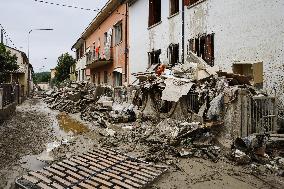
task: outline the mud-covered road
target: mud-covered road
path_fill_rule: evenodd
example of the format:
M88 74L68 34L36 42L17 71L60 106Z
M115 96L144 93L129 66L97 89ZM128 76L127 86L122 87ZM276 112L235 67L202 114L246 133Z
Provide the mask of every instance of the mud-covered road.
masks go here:
M11 118L0 125L0 160L0 188L10 188L13 183L13 179L25 171L21 166L21 162L20 160L26 156L38 154L42 152L47 147L44 145L52 141L54 137L53 138L52 132L50 112L45 108L44 104L38 100L34 99L32 100L28 100L17 108L16 112Z
M49 162L63 158L67 158L73 155L85 152L97 145L101 139L100 129L82 121L75 115L69 115L50 110L42 100L36 99L29 99L24 103L17 107L16 113L8 120L0 124L0 189L6 189L15 188L15 179L31 170L37 170L43 168ZM282 188L284 181L282 178L264 174L253 174L248 167L237 166L230 162L225 158L220 160L218 163L214 163L209 160L194 158L187 158L183 159L177 159L170 168L170 170L148 188L155 189L169 189L173 188L178 189L197 188L237 188ZM126 144L122 144L116 147L127 153ZM39 161L40 159L45 161Z

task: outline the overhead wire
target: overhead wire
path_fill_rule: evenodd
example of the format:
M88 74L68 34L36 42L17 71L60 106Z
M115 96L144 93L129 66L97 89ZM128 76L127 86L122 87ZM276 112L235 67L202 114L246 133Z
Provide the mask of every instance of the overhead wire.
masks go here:
M5 39L8 40L10 42L13 48L17 49L15 44L14 43L11 39L7 32L1 23L0 22L1 31L2 29Z
M88 11L99 12L102 10L100 9L96 9L86 8L70 5L57 3L41 0L32 0L39 3L52 5L57 6L68 8L77 9L85 11ZM126 16L126 14L120 13L118 11L114 13L117 14L118 14Z

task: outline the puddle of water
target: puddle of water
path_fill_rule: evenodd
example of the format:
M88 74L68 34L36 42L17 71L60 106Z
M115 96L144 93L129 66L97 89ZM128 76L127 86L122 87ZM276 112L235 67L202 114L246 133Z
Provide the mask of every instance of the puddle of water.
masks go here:
M60 129L67 133L80 134L84 133L89 131L88 127L76 120L72 118L68 115L64 113L61 113L56 116L58 121L58 126L59 124Z
M45 167L46 166L48 165L42 161L38 160L38 155L29 155L24 157L19 161L22 163L22 167L32 171L36 171L41 169Z

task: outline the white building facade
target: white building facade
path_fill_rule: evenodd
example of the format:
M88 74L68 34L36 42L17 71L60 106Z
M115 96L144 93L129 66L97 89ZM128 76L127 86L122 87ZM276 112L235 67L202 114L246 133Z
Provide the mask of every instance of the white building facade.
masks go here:
M209 65L214 66L223 71L232 72L236 72L242 74L252 74L254 78L258 81L259 86L271 95L279 97L284 102L284 52L284 0L273 0L269 1L253 0L246 1L240 0L185 0L184 15L184 51L185 61L188 52L192 51L202 57ZM182 0L133 0L129 2L129 43L130 49L129 53L130 69L131 73L143 72L154 63L160 62L164 64L172 65L182 62ZM135 81L133 76L130 81Z

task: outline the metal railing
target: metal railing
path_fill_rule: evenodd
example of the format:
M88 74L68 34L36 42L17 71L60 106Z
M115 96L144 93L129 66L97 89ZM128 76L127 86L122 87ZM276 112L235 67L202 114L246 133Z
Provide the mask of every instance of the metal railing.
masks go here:
M104 51L104 52L99 51L101 52L90 52L86 54L87 64L88 65L89 65L96 61L102 60L106 60L113 59L113 49L112 47L108 49L108 52ZM109 53L107 56L106 53Z
M248 128L251 133L274 132L276 128L277 120L277 110L276 101L274 97L253 97L251 100L250 112L251 114L251 124L249 128Z
M17 85L7 84L0 84L0 89L4 90L3 91L2 94L2 107L4 107L16 101L16 97L17 89L18 88Z

